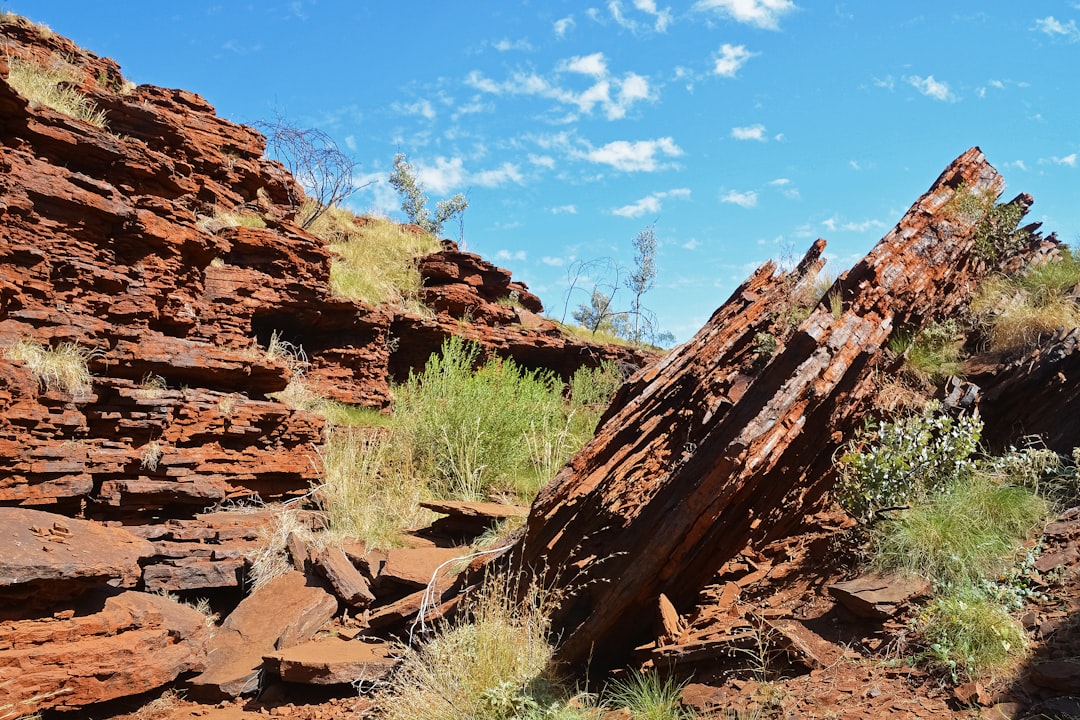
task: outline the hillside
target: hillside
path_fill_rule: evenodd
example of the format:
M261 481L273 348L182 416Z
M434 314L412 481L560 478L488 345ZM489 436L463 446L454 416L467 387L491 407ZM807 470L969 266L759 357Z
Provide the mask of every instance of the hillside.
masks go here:
M1080 717L1080 570L1077 474L1080 312L1026 321L1007 338L1005 317L1029 295L1049 293L1035 308L1075 308L1080 284L1072 252L1023 218L1034 198L999 199L1005 181L976 147L957 157L867 257L825 287L815 287L826 242L816 241L796 268L761 267L734 292L696 336L661 359L650 349L586 342L543 317L540 300L504 270L446 240L413 261L421 283L416 304L367 302L335 290L336 245L297 224L299 188L255 129L227 122L194 92L127 84L118 66L24 20L5 14L0 28L0 464L0 720L25 717L190 718L408 716L403 685L420 687L414 638L439 639L493 614L509 633L490 644L505 651L534 630L541 650L522 674L478 688L480 708L497 718L641 717L624 700L561 694L579 682L596 689L643 668L685 683L674 695L704 715L719 717ZM869 567L868 558L920 504L981 483L1045 502L989 566L1000 578L975 578L1014 600L997 642L1030 648L985 671L952 653L935 666L925 618L951 583L923 568ZM918 440L898 491L869 487L878 445L920 418L936 425ZM340 516L378 512L389 485L416 501L389 535L339 533ZM418 445L451 447L427 477L415 457L384 462L414 409L436 419ZM467 442L500 434L473 417L523 425L487 455L455 455L449 422L464 412ZM30 98L17 73L31 71L68 99L64 110ZM538 620L516 604L536 578L558 598ZM972 447L913 481L943 439L962 436ZM544 457L530 477L513 468L484 483L497 458L519 454ZM1064 270L1053 293L1031 279L1037 269ZM348 234L391 223L344 214ZM534 402L521 418L493 413L521 397ZM954 354L919 365L916 355L931 346ZM1008 525L981 505L977 525ZM583 425L591 440L578 453L569 440ZM482 603L491 581L500 589L494 611ZM458 671L477 653L466 648L450 659ZM421 392L448 383L431 408ZM472 394L468 375L496 394ZM348 508L334 483L354 488ZM687 717L677 701L664 717Z

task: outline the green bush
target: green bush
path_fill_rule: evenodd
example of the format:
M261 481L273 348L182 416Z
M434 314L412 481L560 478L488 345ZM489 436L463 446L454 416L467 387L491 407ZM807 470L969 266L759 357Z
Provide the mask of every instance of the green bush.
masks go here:
M841 458L843 474L837 488L836 498L854 517L869 521L879 509L907 506L932 493L942 490L970 471L974 464L968 457L976 450L983 424L977 417L965 416L955 418L942 411L939 403L929 402L921 414L905 417L873 427L856 441L857 451Z
M694 711L684 706L681 699L683 686L668 678L661 678L659 674L654 672L631 672L623 679L617 680L606 689L602 696L603 704L617 712L624 709L629 712L628 719L633 720L691 720L697 716Z
M931 665L950 674L954 682L980 677L1007 666L1018 658L1028 646L1028 638L1022 626L999 604L975 592L957 592L938 597L927 607L920 620L921 631L927 645L925 657Z
M406 383L396 389L395 423L413 458L412 464L436 496L475 500L487 499L492 494L512 494L524 499L532 498L550 470L550 456L545 464L537 451L554 442L561 449L560 456L570 451L572 443L557 440L568 432L567 410L562 398L563 384L550 373L524 370L508 359L490 358L474 371L479 362L479 347L454 336L444 342L440 355L432 355L421 374L411 374Z

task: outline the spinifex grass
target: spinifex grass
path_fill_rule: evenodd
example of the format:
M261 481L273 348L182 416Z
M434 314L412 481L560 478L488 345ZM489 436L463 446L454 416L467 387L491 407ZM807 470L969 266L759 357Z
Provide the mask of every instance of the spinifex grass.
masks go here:
M106 127L106 114L96 104L70 85L74 80L74 71L67 65L59 61L49 66L16 58L9 60L9 72L8 81L18 92L32 102L44 105L67 115L87 122L99 128Z

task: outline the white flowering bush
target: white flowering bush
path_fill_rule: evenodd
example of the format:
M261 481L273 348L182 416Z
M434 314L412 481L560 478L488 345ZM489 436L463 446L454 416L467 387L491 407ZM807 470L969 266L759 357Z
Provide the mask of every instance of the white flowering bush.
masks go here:
M974 462L970 457L977 447L984 423L977 417L965 415L955 418L942 411L940 403L931 401L921 413L878 425L857 441L862 448L841 458L844 473L838 486L837 499L855 517L868 521L880 508L905 507L930 494L942 491L974 468Z

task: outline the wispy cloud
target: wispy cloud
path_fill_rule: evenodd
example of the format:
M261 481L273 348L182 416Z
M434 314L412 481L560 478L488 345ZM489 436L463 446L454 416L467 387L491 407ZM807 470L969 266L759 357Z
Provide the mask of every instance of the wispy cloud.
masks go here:
M552 267L561 267L566 264L566 260L562 257L550 256L543 256L540 261L545 265Z
M575 26L575 22L573 16L572 15L556 20L553 24L553 30L557 38L564 38L569 31Z
M495 252L495 259L502 261L523 261L527 259L527 252L523 250L512 251L505 249L501 249Z
M731 137L738 140L750 140L764 142L768 139L765 134L766 130L765 126L761 124L756 124L749 126L732 128L731 133Z
M619 77L610 72L604 53L598 52L587 55L570 57L557 63L551 79L535 72L515 71L506 80L499 82L488 78L479 71L471 71L464 82L481 92L497 95L530 95L550 99L563 106L570 106L585 114L591 114L595 108L600 107L609 120L622 119L637 102L655 99L648 79L634 72L628 72ZM591 79L591 85L583 90L572 89L562 83L564 75L583 76Z
M512 41L507 38L502 38L491 45L499 52L518 51L528 51L533 49L528 40L524 38Z
M572 204L563 205L551 208L550 212L557 215L560 214L577 214L577 209L576 205Z
M724 193L720 196L720 201L726 203L735 204L745 208L751 208L757 205L758 193L752 190L743 192L731 190Z
M396 112L406 115L418 115L432 121L436 116L436 112L431 102L426 99L421 99L411 103L395 103L391 106Z
M503 186L512 183L522 183L523 176L518 167L512 163L504 162L500 167L472 172L467 170L461 157L447 158L439 155L432 164L420 162L416 163L416 176L426 189L435 194L447 194L454 190L473 185L490 188Z
M223 49L238 55L245 56L257 53L262 50L262 45L257 43L249 45L245 45L235 40L231 39L222 44Z
M755 54L747 50L745 46L741 45L733 45L725 43L721 46L720 53L715 59L714 70L715 74L725 77L734 78L739 69Z
M1076 20L1071 20L1064 24L1051 15L1035 21L1035 30L1043 33L1051 37L1067 40L1069 42L1075 42L1080 41L1080 29L1077 25Z
M636 34L650 29L659 33L665 33L673 18L669 7L658 9L655 0L633 0L632 4L635 9L651 17L651 25L645 24L635 18L628 15L621 0L609 0L608 8L613 20L622 27Z
M539 155L531 153L528 156L528 161L534 165L548 169L554 169L556 165L556 162L554 158L548 155Z
M1061 165L1069 167L1076 167L1079 159L1078 154L1075 152L1062 157L1056 156L1040 159L1040 164L1048 164Z
M693 10L706 11L711 11L741 23L752 25L760 28L775 30L779 29L779 20L797 7L791 0L699 0L693 6Z
M664 191L650 194L628 205L612 210L612 214L628 218L636 218L648 214L658 213L662 206L661 200L668 198L688 198L691 193L690 189L684 188L678 188L668 191Z
M650 172L665 168L669 165L663 162L662 158L673 158L685 154L670 136L652 140L630 141L614 141L597 148L592 148L583 152L578 151L577 156L592 162L609 165L618 170L626 172L635 172L639 171Z
M925 77L917 76L911 76L904 78L908 83L915 88L922 94L933 99L940 101L954 101L957 99L946 82L936 80L932 74Z

